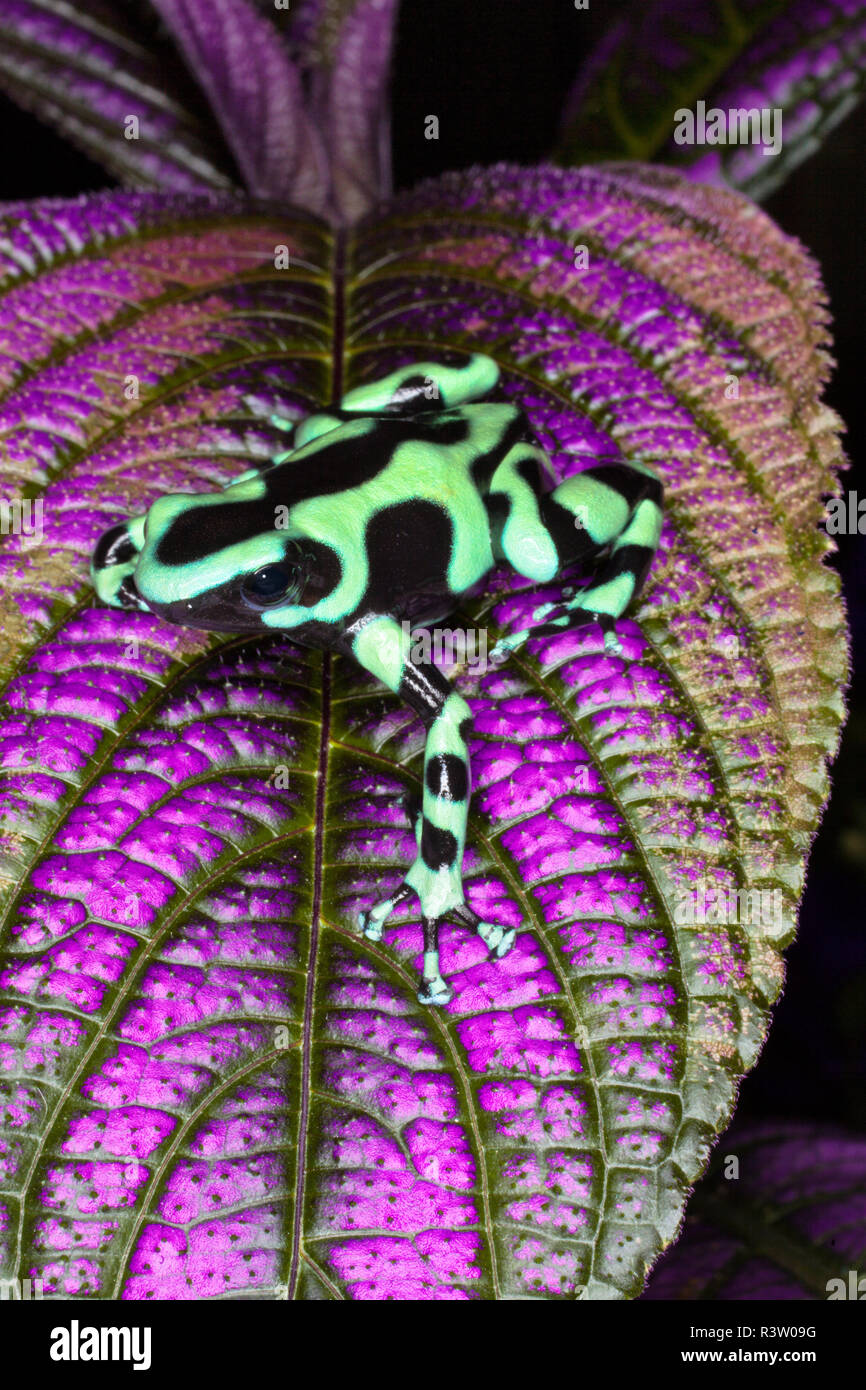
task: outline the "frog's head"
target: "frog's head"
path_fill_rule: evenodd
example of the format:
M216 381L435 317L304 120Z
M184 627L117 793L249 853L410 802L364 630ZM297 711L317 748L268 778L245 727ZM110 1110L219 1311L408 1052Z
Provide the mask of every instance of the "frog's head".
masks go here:
M106 603L149 610L169 622L212 631L246 632L267 626L265 615L280 607L306 602L315 602L317 588L312 556L289 531L276 528L273 509L258 481L209 496L169 495L154 502L146 516L106 534L97 547L92 567L98 594ZM126 533L122 541L110 540L120 528Z
M299 602L308 576L309 563L295 537L274 527L274 508L260 494L260 487L243 484L227 492L199 497L168 495L154 503L146 517L143 547L135 569L135 583L139 596L149 610L170 622L213 631L251 631L264 625L263 614L272 608Z

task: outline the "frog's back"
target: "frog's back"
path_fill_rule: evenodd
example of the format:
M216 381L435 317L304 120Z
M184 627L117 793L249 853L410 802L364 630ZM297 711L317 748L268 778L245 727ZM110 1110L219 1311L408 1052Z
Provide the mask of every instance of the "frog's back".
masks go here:
M518 409L506 404L488 403L422 413L413 417L383 416L352 419L310 441L262 476L269 507L286 507L285 529L300 542L332 553L346 584L350 583L370 608L399 615L426 612L428 605L441 612L443 598L462 592L480 580L494 562L485 494L495 469L525 425Z
M483 493L497 463L524 428L518 408L497 402L427 412L413 417L378 415L348 420L301 447L263 473L270 501L287 506L325 496L361 489L371 503L376 493L391 494L402 489L404 501L416 485L426 492L434 483L443 489L442 501L461 480Z

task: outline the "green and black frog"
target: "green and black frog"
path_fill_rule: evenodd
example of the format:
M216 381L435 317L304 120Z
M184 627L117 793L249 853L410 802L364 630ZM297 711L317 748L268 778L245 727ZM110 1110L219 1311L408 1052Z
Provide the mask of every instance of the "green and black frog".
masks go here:
M362 913L360 927L377 940L390 913L413 893L419 898L425 944L421 1003L443 1005L452 997L439 966L438 927L443 918L472 927L498 958L510 949L515 932L481 920L465 903L462 868L471 782L467 743L471 709L434 664L414 657L406 628L440 619L496 565L506 563L532 583L548 583L567 567L584 564L592 582L533 612L533 626L504 638L490 654L495 661L533 638L594 622L602 625L607 646L618 649L614 625L644 581L661 533L662 485L644 465L601 461L550 488L550 464L520 407L489 396L499 382L497 364L476 353L460 366L415 363L344 394L339 406L294 423L274 417L274 423L293 431L290 449L214 494L168 495L156 501L145 514L113 527L99 539L91 565L98 599L113 606L146 609L173 623L222 632L286 632L303 644L351 656L419 713L426 730L422 796L415 815L417 855L397 892Z

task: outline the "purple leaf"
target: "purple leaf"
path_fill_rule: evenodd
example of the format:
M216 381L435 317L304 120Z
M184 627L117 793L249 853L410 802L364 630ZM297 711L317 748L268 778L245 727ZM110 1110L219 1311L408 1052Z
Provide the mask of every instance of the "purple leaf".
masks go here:
M866 1141L863 1137L807 1124L765 1122L758 1125L735 1127L720 1143L712 1170L694 1195L681 1238L656 1268L643 1297L650 1299L774 1300L863 1299L863 1254L866 1237Z
M68 1297L192 1298L250 1290L267 1298L442 1299L631 1297L680 1224L684 1204L763 1041L838 735L847 651L838 588L817 523L840 460L836 417L820 403L828 365L823 290L805 252L740 197L632 165L626 169L469 171L421 186L342 241L315 217L256 214L231 197L114 196L9 209L0 226L0 425L5 443L0 490L42 502L41 543L23 522L0 549L0 866L3 894L0 1055L11 1067L1 1134L3 1277L38 1277ZM465 929L444 930L443 963L456 997L443 1011L417 1005L421 931L413 899L377 946L358 935L357 910L402 877L413 845L400 797L419 784L423 730L409 710L353 667L278 639L218 639L92 604L87 561L100 530L167 491L213 489L284 445L271 414L293 417L400 363L482 348L500 361L506 395L523 403L559 477L609 455L652 461L667 482L666 533L640 605L621 627L625 656L610 656L594 629L540 642L501 669L454 671L474 714L474 797L465 867L469 902L519 934L511 955L495 963ZM503 571L461 617L493 640L523 623L539 594ZM709 923L681 918L706 888L770 893L773 911ZM277 245L288 245L291 269L274 269Z
M88 0L83 12L62 0L0 0L0 33L6 41L6 55L0 54L0 86L15 100L53 124L127 184L187 191L243 184L255 197L288 202L349 223L390 192L390 139L387 91L396 0L342 0L336 5L309 0L286 12L260 0L137 0L125 6L106 0ZM156 25L160 14L183 57L183 63Z
M207 108L170 46L155 34L152 14L137 4L114 5L94 0L76 5L64 0L0 0L0 88L18 103L55 127L126 184L177 190L230 187L237 177L231 157L209 122Z
M309 74L312 113L319 129L325 133L337 204L345 220L353 221L391 190L390 133L388 87L397 0L310 0L301 0L291 31L301 67Z
M733 186L759 198L771 193L801 161L816 151L832 128L862 99L866 85L866 11L861 0L831 0L819 6L808 0L738 0L736 6L702 0L641 0L613 25L584 65L566 104L559 156L570 164L625 155L638 159L657 158L688 167L694 179ZM725 144L676 143L677 110L697 111L697 101L726 113L725 137L729 138L728 111L766 111L768 124L761 137L778 152L768 155L751 131Z
M242 173L246 189L255 196L294 201L316 211L324 211L327 203L327 163L319 132L305 110L300 77L274 27L246 0L151 0L175 37L189 66L208 98L214 115Z

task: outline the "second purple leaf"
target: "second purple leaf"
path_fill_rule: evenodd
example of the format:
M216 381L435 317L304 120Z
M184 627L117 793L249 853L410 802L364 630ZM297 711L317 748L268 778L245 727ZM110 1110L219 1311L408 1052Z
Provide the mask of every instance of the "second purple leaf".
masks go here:
M711 1169L692 1200L682 1236L652 1274L644 1299L799 1301L866 1299L866 1278L861 1273L866 1237L866 1139L833 1127L802 1123L763 1121L759 1124L736 1125L723 1137Z
M120 6L108 0L86 0L74 7L62 0L0 0L0 87L13 100L60 132L127 186L183 191L230 187L238 182L238 171L217 130L203 96L159 26L155 10L143 0Z
M341 224L351 223L391 190L388 85L397 0L303 0L284 10L259 0L86 0L73 7L63 0L0 0L0 90L60 131L127 186L183 191L242 187L253 197L300 206Z
M335 203L342 217L351 222L391 192L391 144L389 86L393 43L399 0L300 0L294 9L287 37L309 92L310 113L323 135L329 152Z
M318 212L328 211L327 159L320 132L306 109L300 76L274 25L264 18L249 0L209 0L205 6L198 0L153 0L211 105L212 112L240 168L247 191L253 196L296 203Z
M831 130L861 101L866 90L866 6L862 0L830 0L817 6L810 0L740 0L735 6L708 0L656 0L634 4L615 22L582 66L566 105L557 157L568 164L615 157L653 158L685 168L697 179L738 188L758 199L770 194L800 162L816 151Z

